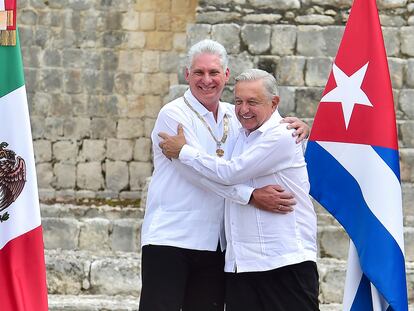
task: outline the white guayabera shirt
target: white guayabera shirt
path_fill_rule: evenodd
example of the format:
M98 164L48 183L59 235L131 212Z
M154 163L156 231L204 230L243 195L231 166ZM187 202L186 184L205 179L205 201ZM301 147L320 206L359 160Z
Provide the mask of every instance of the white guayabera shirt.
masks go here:
M226 184L243 183L255 188L273 184L279 184L286 190L293 193L297 202L293 212L284 215L260 210L249 205L245 206L226 199L225 222L227 244L225 272L233 272L264 271L309 260L316 261L317 248L316 237L316 215L309 196L309 184L305 161L301 144L297 144L292 136L292 130L287 130L286 124L280 124L281 117L277 111L261 127L247 135L244 129L241 129L235 145L231 160L221 159L213 157L189 145L185 145L179 154L179 160L213 181L220 182Z
M223 251L225 247L224 228L224 197L235 201L242 205L247 204L254 189L247 185L227 186L210 181L189 167L176 160L171 161L166 158L158 145L160 141L158 132L166 132L172 135L176 135L178 123L183 124L186 138L188 144L207 153L215 155L217 146L206 126L186 104L182 97L169 103L162 108L159 114L152 133L154 164L154 170L148 192L146 210L142 230L142 246L150 244L157 245L166 245L191 249L216 251L220 239ZM227 103L220 103L216 122L212 113L207 110L188 90L184 95L189 103L204 119L209 125L215 136L221 138L223 134L223 118L226 113L229 117L229 131L227 141L222 145L225 159L231 155L240 125L234 114L234 106Z

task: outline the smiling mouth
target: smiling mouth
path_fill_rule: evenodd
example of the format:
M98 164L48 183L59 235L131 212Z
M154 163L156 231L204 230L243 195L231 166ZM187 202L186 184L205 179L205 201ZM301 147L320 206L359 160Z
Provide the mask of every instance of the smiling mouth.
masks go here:
M248 120L254 118L254 116L241 116L242 119Z
M205 87L199 86L199 90L200 89L205 92L209 92L215 90L215 87Z

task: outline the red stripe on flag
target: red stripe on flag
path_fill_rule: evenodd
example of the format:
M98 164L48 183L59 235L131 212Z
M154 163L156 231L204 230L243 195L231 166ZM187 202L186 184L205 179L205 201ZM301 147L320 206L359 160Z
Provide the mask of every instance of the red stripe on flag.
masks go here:
M1 294L0 309L7 311L48 311L47 291L42 232L42 227L40 226L16 238L5 245L0 251L0 284Z
M7 30L16 30L16 11L17 13L16 6L16 0L6 0L4 1L5 5L5 9L8 10L12 10L13 12L13 26L7 26Z

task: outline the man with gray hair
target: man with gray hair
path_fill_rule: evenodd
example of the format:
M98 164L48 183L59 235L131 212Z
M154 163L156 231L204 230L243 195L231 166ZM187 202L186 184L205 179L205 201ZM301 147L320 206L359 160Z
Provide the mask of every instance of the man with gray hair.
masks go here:
M239 183L257 187L269 184L278 184L294 194L297 201L294 212L286 214L271 213L249 206L243 206L236 202L226 199L225 208L225 227L227 243L225 262L225 269L227 278L226 297L226 311L286 311L290 310L313 311L318 310L318 274L316 264L317 249L316 234L316 215L309 196L309 182L302 147L294 142L290 131L279 121L282 119L277 110L279 99L276 81L273 76L262 70L250 69L236 77L235 94L235 112L243 128L239 134L230 160L211 156L204 151L185 144L185 138L181 125L177 136L172 137L164 133L159 134L164 140L160 144L166 157L176 158L210 180L227 185Z
M223 252L225 248L224 225L224 198L242 205L252 204L258 208L280 213L292 212L295 201L292 195L273 182L259 187L241 184L226 186L210 181L191 168L176 161L169 161L162 153L159 143L158 132L174 133L179 123L185 126L189 144L209 154L226 159L230 158L240 126L234 114L233 106L219 101L225 84L229 78L229 70L227 66L227 53L222 45L212 40L203 40L190 48L185 76L189 84L189 88L182 97L170 102L161 109L152 133L154 164L154 170L148 192L147 203L142 231L142 287L139 311L155 311L159 310L176 311L207 311L224 310L224 257ZM307 135L307 126L295 118L293 125L299 128L299 139Z

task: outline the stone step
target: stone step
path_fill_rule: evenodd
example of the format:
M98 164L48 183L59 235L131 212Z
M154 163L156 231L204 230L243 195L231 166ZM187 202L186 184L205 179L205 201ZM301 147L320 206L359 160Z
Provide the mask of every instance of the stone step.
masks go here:
M99 295L126 295L139 296L141 287L140 264L140 258L138 253L127 253L123 252L113 253L101 253L81 251L46 250L45 255L48 290L49 294L78 295L82 294Z
M111 253L98 255L94 253L83 251L70 251L48 250L46 253L46 264L47 270L48 290L50 294L61 295L120 295L139 296L141 287L140 268L140 259L138 253L119 253L115 254ZM344 260L321 258L318 261L318 267L320 278L320 302L326 304L333 304L342 302L343 289L345 281L346 263ZM410 302L414 304L414 263L407 263L407 276Z
M132 296L114 296L92 295L49 295L48 299L49 301L49 311L134 311L138 310L139 302L139 298Z
M50 249L77 250L104 251L112 251L139 252L140 234L142 221L144 212L141 208L133 207L105 206L87 206L67 204L53 204L51 205L41 204L42 223L43 229L45 248Z

